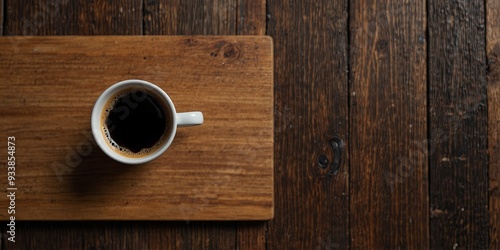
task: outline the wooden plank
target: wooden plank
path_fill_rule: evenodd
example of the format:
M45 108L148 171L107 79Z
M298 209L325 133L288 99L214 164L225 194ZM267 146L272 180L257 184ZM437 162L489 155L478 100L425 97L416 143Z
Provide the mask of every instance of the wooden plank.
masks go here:
M220 247L226 249L234 249L227 239L234 238L234 235L212 235L208 238L194 238L190 241L186 242L180 242L171 236L182 233L177 230L190 227L184 222L119 222L115 221L101 222L53 222L38 222L20 223L17 227L16 242L8 245L8 249L121 249L191 249L195 242L199 243L207 249L212 249L217 248L215 244L221 242ZM227 227L229 223L220 223L214 223L220 227ZM200 227L194 223L191 227ZM217 238L225 238L226 242Z
M18 220L265 220L273 218L273 99L272 42L265 36L157 37L118 36L96 37L33 37L13 50L8 38L0 39L0 75L5 76L0 82L0 98L10 100L0 105L0 114L7 119L0 121L3 137L16 136L18 165L26 166L16 172L18 186L25 188L19 191L17 203L24 208L17 216ZM144 79L155 83L170 95L178 111L202 110L207 121L200 127L178 130L174 144L159 159L137 167L121 166L107 157L93 145L93 138L88 138L90 115L93 104L101 92L110 85L124 79ZM0 184L8 185L5 177ZM6 216L6 211L0 211L0 215ZM76 108L82 112L73 113Z
M488 138L489 160L489 203L490 225L490 249L500 249L500 182L500 108L500 22L500 1L487 0L486 3L486 48L488 68L487 73L488 120Z
M350 180L350 207L351 245L352 249L428 249L428 198L426 141L427 133L426 110L426 46L425 42L426 16L425 2L421 1L406 2L377 0L373 1L352 0L350 4L350 28L351 32L350 53L351 74L350 103L350 155L351 159Z
M237 34L242 35L266 35L266 0L238 0L238 4L236 12L237 14Z
M210 223L196 223L187 226L187 231L183 230L184 232L182 244L184 249L236 249L235 245L236 235L235 223L231 222L212 222Z
M92 1L80 0L76 1L64 0L46 1L28 0L23 2L15 1L6 1L7 8L5 34L12 35L74 35L78 34L85 35L137 35L142 34L142 1L129 0L107 1Z
M488 249L488 175L487 132L486 85L485 26L484 1L461 1L429 1L429 13L428 17L429 31L429 60L428 65L429 73L430 160L430 182L431 248L440 248Z
M189 1L175 0L171 1L163 0L157 0L153 1L144 1L145 12L144 19L144 34L149 35L230 35L236 34L236 0L213 0L207 1L203 0Z
M304 1L300 0L284 1L269 0L267 4L268 34L274 37L275 49L275 186L276 217L269 223L267 249L316 249L347 248L349 244L348 209L348 146L344 146L348 138L347 20L347 1Z
M5 10L4 5L5 7L4 2L4 0L0 0L0 35L3 35L4 22Z
M132 0L104 1L93 1L79 0L78 4L74 4L82 11L77 20L79 24L83 23L89 25L83 25L78 27L78 34L93 35L139 35L143 33L142 28L143 18L142 5L142 1ZM71 2L71 0L59 0L64 1ZM63 25L59 25L60 28Z
M246 249L252 250L257 249L266 249L266 238L267 222L237 222L237 232L236 239L237 249L243 250Z
M93 232L98 233L103 233L104 224L100 226L91 225L90 223L73 222L70 228L66 223L57 222L43 223L31 222L27 224L21 223L17 223L16 228L15 242L14 243L7 241L4 237L4 243L7 249L50 249L54 247L57 247L61 249L82 249L82 245L84 244L88 246L90 242L96 245L100 245L107 236L106 234L101 234L93 239L87 238L88 241L84 243L82 234ZM67 240L69 236L73 240ZM120 227L121 230L124 227Z
M27 224L21 222L16 228L16 243L9 243L9 249L52 249L55 247L59 249L87 249L91 248L100 249L123 249L132 245L132 240L129 236L133 228L129 222L111 222L98 224L89 222L72 222L70 227L68 223L58 222L43 223L39 222L31 222ZM113 227L115 230L108 230ZM116 240L122 238L124 240Z

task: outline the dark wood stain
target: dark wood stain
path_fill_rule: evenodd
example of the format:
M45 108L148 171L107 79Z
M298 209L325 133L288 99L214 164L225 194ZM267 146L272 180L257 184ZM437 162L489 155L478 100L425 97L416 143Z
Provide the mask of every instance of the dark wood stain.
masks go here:
M347 166L339 168L335 178L329 177L326 170L317 167L318 157L324 155L333 160L333 153L328 141L336 136L343 141L348 141L348 116L347 41L347 1L312 1L298 0L286 1L267 1L267 34L274 38L275 66L275 219L269 222L267 249L332 249L339 246L343 248L349 246L349 197L348 186L349 174ZM342 161L348 162L349 153L345 150Z
M500 93L500 5L500 1L486 1L486 35L487 71L487 101L488 117L488 151L489 155L488 162L489 166L488 170L489 180L489 212L490 218L489 222L490 226L489 233L490 249L500 249L500 185ZM485 26L482 22L478 26L482 31Z
M0 35L3 35L4 22L5 12L4 4L4 0L0 0Z
M146 1L144 4L144 17L143 21L145 35L232 35L237 33L236 27L237 23L236 16L237 2L228 0L215 0L205 1L199 0L191 1L175 0L171 1L161 0L156 1Z
M356 249L429 249L428 196L428 171L427 156L421 147L427 136L426 89L426 47L419 38L425 35L425 3L421 1L405 2L381 1L350 1L350 61L351 65L350 78L350 160L350 208L351 248Z
M122 0L111 2L107 1L91 2L82 0L76 1L63 0L55 1L39 1L31 0L26 2L6 1L6 20L4 34L9 35L138 35L142 34L142 2L127 0Z
M17 241L14 245L3 236L1 249L335 249L430 249L500 249L500 135L500 59L500 4L496 1L434 1L292 0L288 1L270 0L194 0L94 1L90 0L24 1L0 0L0 35L269 35L274 39L275 94L275 218L268 222L198 222L188 221L166 222L24 222L16 225ZM238 48L222 42L209 56L225 59L239 56ZM196 46L196 41L186 38L185 44ZM0 228L4 234L7 228L3 224Z
M430 218L430 246L437 249L441 248L486 249L489 243L488 230L489 219L488 214L488 171L487 132L486 81L485 29L480 27L485 21L485 9L484 2L455 1L430 1L428 6L429 52L428 70L429 84L429 133L430 193L429 199L430 211L435 215Z

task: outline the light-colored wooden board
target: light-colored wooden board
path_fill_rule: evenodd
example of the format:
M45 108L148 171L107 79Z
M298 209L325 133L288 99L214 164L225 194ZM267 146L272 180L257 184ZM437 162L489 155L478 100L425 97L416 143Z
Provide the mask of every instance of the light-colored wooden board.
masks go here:
M15 188L15 220L270 220L274 215L273 187L273 50L271 38L263 36L220 36L216 37L186 36L126 36L89 37L68 36L64 37L0 37L0 113L0 160L0 187L4 195L0 202L0 215L3 220L9 218L9 187ZM204 113L205 121L202 126L178 129L173 144L162 156L147 164L131 166L117 163L104 154L95 144L90 131L90 115L94 102L108 86L125 79L142 79L157 84L169 94L178 112L199 110ZM10 187L7 178L7 139L15 136L15 185Z

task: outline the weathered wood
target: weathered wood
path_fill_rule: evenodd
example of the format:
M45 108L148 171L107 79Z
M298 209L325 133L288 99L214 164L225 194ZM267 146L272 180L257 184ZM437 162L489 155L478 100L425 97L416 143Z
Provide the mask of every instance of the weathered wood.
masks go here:
M489 203L490 225L490 249L500 249L500 157L500 74L500 1L488 0L486 3L486 30L487 36L486 43L487 61L488 65L487 70L488 123L488 137L489 159Z
M4 0L0 0L0 36L3 35L4 20L5 12L4 4Z
M266 35L266 0L237 0L238 4L236 12L237 14L237 34L242 35Z
M50 249L54 247L62 249L83 249L83 245L89 246L90 245L103 247L103 241L108 239L109 235L103 233L103 229L107 226L104 224L98 225L87 222L73 222L70 227L67 223L55 222L45 223L37 222L31 222L27 224L23 223L16 223L16 232L15 243L4 240L7 249ZM123 233L124 225L125 223L120 222L115 233ZM93 238L83 238L82 234L95 234ZM116 223L108 223L108 225L112 225ZM72 240L67 240L70 236Z
M344 145L348 139L347 25L347 1L304 1L300 0L286 1L267 1L268 34L274 37L275 51L275 184L276 218L269 222L267 245L269 249L329 249L337 247L344 248L349 246L348 208L348 146Z
M177 232L177 236L178 238L177 243L182 242L182 248L187 249L236 249L235 244L236 236L235 223L231 222L226 222L222 223L218 222L211 222L209 223L195 223L186 227L187 230L183 230L182 233ZM183 241L179 241L180 238Z
M143 33L142 26L143 20L142 1L134 0L102 1L93 1L79 0L78 4L75 4L79 10L80 14L77 20L77 24L87 24L78 27L78 34L93 35L139 35ZM63 1L71 2L71 0L58 0Z
M66 0L42 1L33 0L23 1L7 1L6 12L6 21L4 33L8 35L114 35L138 35L142 34L142 1L130 0L106 1L90 1L80 0L76 1Z
M445 248L484 249L488 248L488 170L487 139L486 81L485 30L484 1L460 1L429 1L428 29L429 33L429 54L428 58L430 137L429 145L430 165L430 244L432 248Z
M243 250L247 249L249 250L266 249L266 238L267 222L238 222L237 225L237 232L236 239L237 249Z
M230 0L213 0L207 1L203 0L189 1L176 0L170 1L165 0L151 1L144 1L145 8L144 23L144 34L149 35L155 35L159 34L164 35L232 35L236 34L236 12L237 6L236 1Z
M230 234L224 233L220 233L224 228L231 227L233 223L211 223L211 227L200 222L187 224L184 221L180 222L38 222L20 223L17 226L16 243L7 243L8 249L125 249L234 249L234 229L229 230ZM200 228L204 231L209 232L205 235L193 235L192 238L184 238L188 241L179 240L176 236L183 236L183 230L192 232L194 228ZM212 228L217 226L218 230Z
M276 140L276 219L268 225L264 222L232 222L224 223L184 221L170 222L19 222L17 243L11 245L5 237L6 225L0 225L4 249L162 249L190 249L213 248L227 249L302 248L318 249L347 248L352 237L351 247L384 248L486 248L487 220L490 224L490 249L500 248L498 207L500 168L498 133L499 129L499 47L498 1L487 0L485 9L481 2L451 1L429 1L429 36L425 36L425 3L414 3L352 0L348 6L345 0L334 2L268 1L268 12L265 1L235 0L185 1L179 0L59 1L6 1L0 0L0 15L5 14L4 19L0 18L0 34L9 35L51 35L130 34L189 35L266 34L266 13L270 30L276 45L276 113L275 118ZM489 147L490 219L486 212L485 191L487 187L485 151ZM431 172L431 204L420 202L428 168ZM426 39L430 42L428 74L431 93L426 97L425 54ZM486 60L487 51L488 145L485 145L486 127L485 88ZM351 44L351 90L347 90L347 84L348 44ZM424 229L430 207L432 244L419 244L430 240ZM338 174L327 178L332 162L340 159L341 163ZM334 137L346 143L340 158L336 157L335 144ZM351 40L347 42L347 5L351 10ZM353 181L349 203L348 167L350 161ZM348 126L348 95L350 100L351 131ZM31 38L26 37L11 44L20 46ZM429 128L426 119L426 99L429 106ZM347 149L353 149L349 161ZM471 107L479 111L466 112ZM487 44L484 48L485 28ZM430 154L430 168L426 162ZM488 22L483 21L485 11ZM353 214L349 216L349 204Z
M351 0L350 5L350 62L351 66L350 111L350 182L350 205L351 247L355 249L395 249L399 248L420 249L428 249L428 198L426 140L427 135L426 108L426 46L425 42L426 14L425 2L421 1L404 2L379 0L375 1Z
M16 173L19 190L17 204L24 209L17 216L18 220L228 220L265 220L273 218L273 99L272 44L268 37L214 37L130 37L120 36L98 37L65 37L33 37L13 48L8 38L0 39L0 91L0 99L7 100L0 106L2 137L15 136L18 143L17 156L21 167ZM179 129L173 144L161 157L147 164L132 167L120 165L105 156L95 145L89 133L90 111L99 94L110 85L124 79L143 79L151 81L166 91L175 103L177 111L202 110L207 121L200 127ZM0 185L7 186L7 178L2 178ZM6 216L6 211L0 210L0 215Z

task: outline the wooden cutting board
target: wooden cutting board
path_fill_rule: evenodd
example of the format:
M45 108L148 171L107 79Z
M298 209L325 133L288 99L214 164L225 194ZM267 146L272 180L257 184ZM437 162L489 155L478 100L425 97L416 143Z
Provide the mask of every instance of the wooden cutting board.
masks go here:
M4 194L0 201L0 214L3 221L14 215L16 220L268 220L273 218L273 47L271 38L262 36L221 36L217 37L177 36L110 36L100 37L61 36L57 37L0 37L0 146L0 187ZM120 164L109 158L96 146L90 131L90 115L94 103L102 92L111 85L125 79L142 79L157 84L169 94L179 112L201 110L206 119L202 126L179 129L172 145L163 155L149 163L133 166ZM8 183L8 137L14 137L15 159L14 179ZM14 214L8 214L11 191L15 204Z

